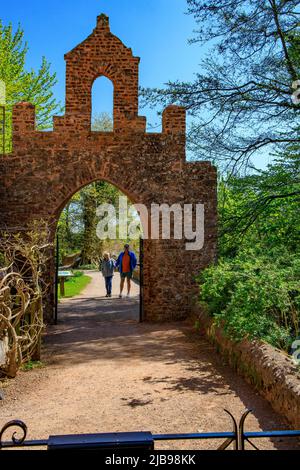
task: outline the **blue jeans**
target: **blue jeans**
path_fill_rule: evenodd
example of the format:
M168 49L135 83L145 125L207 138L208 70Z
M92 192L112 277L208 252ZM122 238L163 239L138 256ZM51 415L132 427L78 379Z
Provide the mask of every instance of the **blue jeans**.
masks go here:
M109 276L111 277L105 277L105 283L107 294L107 295L111 295L112 293L112 282L113 276Z

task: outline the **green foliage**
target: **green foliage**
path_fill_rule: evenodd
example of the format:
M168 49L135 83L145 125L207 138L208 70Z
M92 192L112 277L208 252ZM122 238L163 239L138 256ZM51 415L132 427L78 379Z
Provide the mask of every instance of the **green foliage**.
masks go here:
M83 271L74 271L73 274L74 278L78 278L83 276L84 275Z
M117 214L119 210L119 197L124 195L114 186L104 181L100 181L87 186L77 193L74 196L62 212L59 222L60 258L60 264L64 256L78 252L82 252L82 260L81 267L86 266L98 266L98 262L104 251L116 254L122 250L125 242L129 242L134 250L138 252L139 246L139 240L121 240L119 234L119 229L116 225L116 240L101 241L97 236L96 230L99 219L96 213L98 206L104 203L111 204L115 207ZM132 205L128 199L128 208Z
M98 269L98 265L96 264L90 264L86 265L81 265L80 268L84 270L96 270Z
M239 249L241 245L252 246L256 245L263 246L267 249L272 248L282 244L291 251L297 250L299 245L300 224L299 211L300 189L300 158L299 145L289 148L289 154L285 153L266 169L244 177L235 177L226 182L222 180L219 186L220 251L221 256L233 256Z
M26 101L36 105L37 121L37 125L39 130L49 129L52 123L51 121L52 115L61 113L61 107L57 102L53 93L53 88L57 81L56 74L52 74L50 70L50 65L43 56L39 71L30 70L26 70L26 58L28 50L28 46L24 39L24 32L19 25L15 32L11 24L4 26L0 19L0 80L4 82L6 90L6 153L12 150L12 109L14 104L21 101Z
M104 181L101 181L90 184L77 193L73 197L62 213L59 222L60 254L60 262L64 256L77 252L82 252L82 265L98 265L98 261L105 249L103 241L98 238L96 232L97 225L99 221L96 214L97 208L100 204L105 203L112 204L118 209L118 199L121 194L114 186Z
M35 369L45 368L45 364L43 362L39 361L32 361L30 360L22 365L21 370L25 371L26 372L31 371Z
M275 346L288 351L293 341L299 336L300 312L300 250L299 246L300 228L300 164L299 145L293 145L265 170L242 177L235 177L226 182L222 180L219 186L219 262L205 271L198 279L200 286L200 298L210 314L231 338L237 340L259 338Z
M220 215L219 260L218 265L210 267L198 279L201 285L201 300L206 306L209 312L231 337L239 340L245 337L262 339L278 347L288 350L293 340L299 336L300 308L300 250L299 246L300 230L299 206L300 196L300 169L299 144L289 148L289 152L277 157L276 161L265 170L243 177L235 177L226 182L221 181L219 187L219 211Z
M300 260L299 255L290 253L282 248L273 249L267 252L261 249L243 249L234 259L221 260L217 266L208 268L199 278L201 285L201 299L206 305L210 314L216 319L218 324L223 326L225 331L230 337L240 340L246 336L250 339L259 338L283 349L287 350L292 342L299 334L300 310Z
M298 31L290 31L292 32L286 34L288 45L289 53L291 57L293 62L296 66L298 71L298 77L300 74L300 32Z

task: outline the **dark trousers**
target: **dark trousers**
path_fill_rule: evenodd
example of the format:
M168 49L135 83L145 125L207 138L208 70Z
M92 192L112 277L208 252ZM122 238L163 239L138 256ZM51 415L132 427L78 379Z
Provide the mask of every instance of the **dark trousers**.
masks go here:
M113 276L109 276L111 277L105 277L105 283L107 294L110 295L112 294L112 282Z

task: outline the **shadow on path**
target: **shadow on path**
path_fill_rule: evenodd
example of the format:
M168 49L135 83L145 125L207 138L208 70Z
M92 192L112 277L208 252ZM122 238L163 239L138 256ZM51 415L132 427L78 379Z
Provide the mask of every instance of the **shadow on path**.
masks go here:
M120 299L116 297L109 299L92 295L90 299L86 294L73 300L64 301L59 308L59 325L49 327L44 346L48 364L53 367L88 366L105 374L105 367L128 370L127 376L129 384L131 375L135 371L131 394L120 394L119 399L122 407L151 409L155 404L158 396L161 403L166 402L167 407L171 406L169 401L180 399L185 406L196 407L205 404L204 415L213 413L209 424L219 419L216 414L222 415L227 423L223 408L229 408L237 418L246 409L253 409L253 417L249 419L250 430L257 430L257 422L262 430L287 429L287 424L274 412L269 404L249 385L230 368L207 340L195 333L190 325L186 323L152 324L139 322L139 298L136 291L131 299ZM287 444L275 438L272 444L277 448L286 448ZM295 441L290 441L289 446L295 447ZM89 290L94 294L93 283ZM210 428L205 431L214 430Z

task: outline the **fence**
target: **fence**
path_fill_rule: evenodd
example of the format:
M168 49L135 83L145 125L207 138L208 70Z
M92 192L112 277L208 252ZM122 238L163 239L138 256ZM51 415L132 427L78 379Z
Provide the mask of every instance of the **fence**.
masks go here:
M6 117L6 111L5 107L6 103L6 86L4 81L0 79L0 154L5 154L5 144L6 144L5 140L6 122L5 123Z
M260 450L252 441L257 439L268 438L296 438L300 437L300 430L296 430L252 432L245 432L245 422L251 410L247 410L238 421L229 411L225 410L232 420L233 430L229 432L201 433L191 434L153 434L149 432L129 433L95 434L52 436L45 440L26 440L27 434L27 425L20 421L11 421L4 426L0 433L0 450L7 449L44 447L48 450L63 450L74 449L91 450L95 449L102 450L154 450L156 442L164 441L193 440L220 440L221 443L216 450L225 450L232 446L232 450L246 450L247 443L256 450ZM16 430L12 435L11 441L7 442L3 441L4 434L14 428L21 430L23 434L20 438L16 438Z
M5 154L5 143L6 145L5 138L5 132L6 124L5 120L6 116L5 110L5 106L1 105L0 106L0 152L1 154Z

